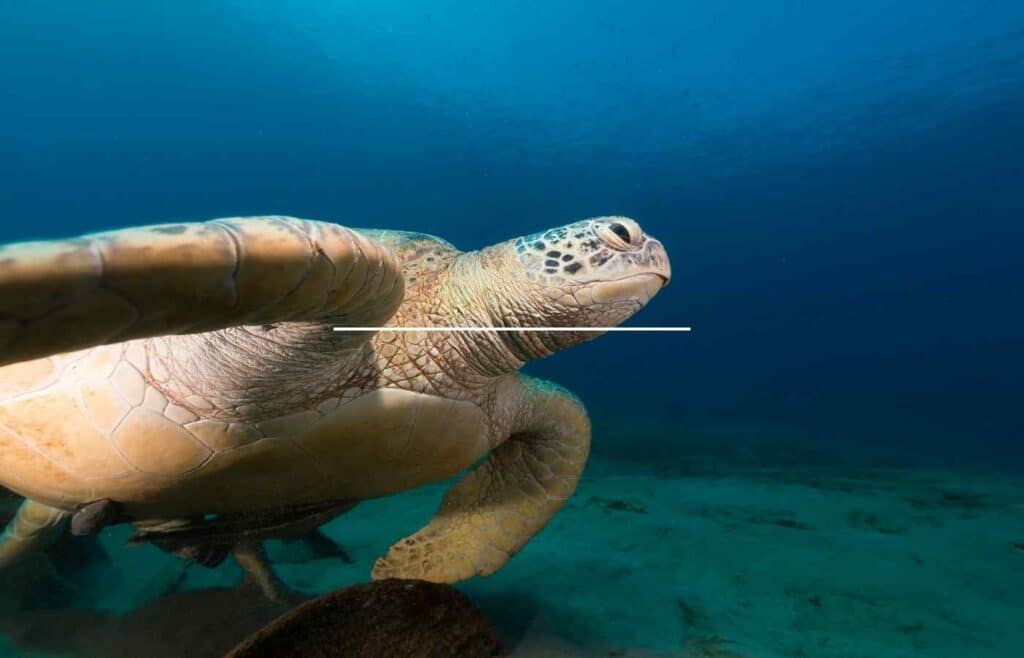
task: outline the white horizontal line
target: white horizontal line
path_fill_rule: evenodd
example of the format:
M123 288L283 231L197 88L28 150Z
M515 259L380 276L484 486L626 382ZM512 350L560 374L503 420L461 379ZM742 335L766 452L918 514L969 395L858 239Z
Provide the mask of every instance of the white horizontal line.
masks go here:
M409 327L347 327L335 326L333 331L344 332L426 332L455 333L462 332L471 333L504 332L508 333L515 332L690 332L693 328L684 326L648 327L633 326L619 327L519 327L451 327L441 326Z

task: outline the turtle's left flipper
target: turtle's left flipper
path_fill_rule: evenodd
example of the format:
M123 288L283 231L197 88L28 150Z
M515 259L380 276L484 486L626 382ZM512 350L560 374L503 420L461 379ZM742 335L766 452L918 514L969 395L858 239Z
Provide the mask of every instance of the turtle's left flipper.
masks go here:
M372 572L373 579L401 578L450 583L478 575L491 575L544 527L575 490L589 453L591 430L585 408L571 393L551 383L524 377L518 428L506 441L492 451L489 458L452 487L446 494L436 515L423 529L393 545L385 556L377 560Z
M26 555L46 549L61 533L70 513L32 500L25 500L19 508L15 516L0 535L0 571L13 564Z
M246 574L246 578L254 583L269 600L282 605L291 606L306 600L304 596L290 589L274 572L269 562L261 542L247 541L234 546L232 553L236 561Z

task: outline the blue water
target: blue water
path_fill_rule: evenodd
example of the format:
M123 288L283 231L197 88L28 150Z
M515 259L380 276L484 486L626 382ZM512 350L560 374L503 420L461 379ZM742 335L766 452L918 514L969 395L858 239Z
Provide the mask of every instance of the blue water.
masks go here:
M606 429L626 418L695 431L727 427L726 435L800 436L819 448L846 445L955 465L968 463L1020 472L1024 462L1020 407L1024 394L1024 3L1009 1L798 2L789 0L675 1L358 2L354 1L3 2L0 32L0 240L58 237L143 223L274 213L433 233L467 250L580 218L608 214L629 215L664 243L673 261L673 282L632 324L694 326L690 335L613 335L528 368L577 392L595 415L596 455L667 454L675 436L635 441Z

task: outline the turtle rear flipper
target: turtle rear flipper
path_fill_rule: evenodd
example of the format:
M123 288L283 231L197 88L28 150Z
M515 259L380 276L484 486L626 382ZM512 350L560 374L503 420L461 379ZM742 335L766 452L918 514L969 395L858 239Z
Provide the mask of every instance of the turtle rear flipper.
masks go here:
M111 231L67 240L14 244L0 247L0 365L126 340L170 334L206 332L240 325L313 320L348 326L377 326L389 319L403 299L404 284L399 265L388 249L377 241L335 224L282 217L259 217L164 225ZM346 338L360 344L367 334L355 334Z
M314 532L316 528L354 507L358 501L343 500L288 507L251 513L210 518L183 519L136 524L137 533L130 539L130 543L151 543L166 551L209 567L217 566L230 553L246 574L246 581L258 587L269 600L287 605L296 603L304 598L293 591L275 574L263 548L262 541L271 538L293 538ZM352 561L343 550L336 555L346 562Z
M232 545L247 541L259 541L276 538L288 539L304 535L353 508L359 502L354 500L343 500L285 507L243 514L227 515L211 518L184 519L171 522L162 521L151 524L136 524L137 532L128 542L134 544L152 542L167 548L197 544Z
M24 500L13 519L9 522L0 537L0 571L11 566L27 555L44 550L60 535L70 514L65 511L30 500Z

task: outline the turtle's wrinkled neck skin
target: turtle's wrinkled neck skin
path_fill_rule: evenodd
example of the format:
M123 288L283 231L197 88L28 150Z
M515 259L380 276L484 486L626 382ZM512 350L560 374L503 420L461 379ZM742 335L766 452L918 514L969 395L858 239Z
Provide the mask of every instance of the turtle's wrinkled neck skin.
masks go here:
M488 327L610 327L619 324L644 306L671 278L666 252L658 241L645 235L634 221L616 216L589 220L504 242L475 252L459 253L448 244L425 236L416 238L406 235L407 250L398 249L406 279L406 300L390 324L401 326ZM376 352L392 360L395 347L416 364L428 381L434 373L441 383L449 377L461 387L516 371L526 363L598 336L599 332L484 332L409 334L383 332L371 342Z

